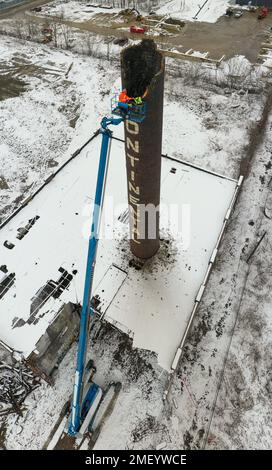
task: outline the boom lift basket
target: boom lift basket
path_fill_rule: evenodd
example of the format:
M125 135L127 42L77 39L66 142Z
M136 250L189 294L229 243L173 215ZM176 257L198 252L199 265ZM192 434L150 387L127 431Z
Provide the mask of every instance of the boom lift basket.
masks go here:
M120 103L119 100L119 94L118 96L117 94L112 97L111 102L111 110L112 114L123 118L126 119L140 123L144 121L146 114L146 103L144 102L141 104L136 104L132 102L124 103Z

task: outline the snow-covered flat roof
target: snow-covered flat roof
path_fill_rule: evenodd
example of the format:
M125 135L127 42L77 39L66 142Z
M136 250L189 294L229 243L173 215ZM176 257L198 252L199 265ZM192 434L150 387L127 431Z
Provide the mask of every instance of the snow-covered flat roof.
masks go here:
M124 147L123 143L113 139L105 201L106 223L102 223L102 238L99 245L94 283L94 294L99 297L98 309L103 317L133 337L133 346L152 350L158 354L158 361L165 369L169 369L194 305L196 295L205 275L210 258L236 187L236 181L218 176L167 158L162 158L162 194L161 233L163 239L159 253L139 270L134 266L126 237L128 230L128 219L126 213L127 196ZM83 289L92 198L95 190L96 174L100 149L100 137L97 137L73 160L0 231L0 266L6 266L8 274L15 273L15 279L0 301L0 340L27 356L34 350L37 342L65 302L81 302ZM189 233L186 227L181 228L184 240L176 239L172 232L173 224L168 224L168 210L170 206L177 210L182 223L189 218ZM12 249L3 246L6 241L15 245ZM111 206L115 212L111 219ZM61 278L65 282L60 289Z

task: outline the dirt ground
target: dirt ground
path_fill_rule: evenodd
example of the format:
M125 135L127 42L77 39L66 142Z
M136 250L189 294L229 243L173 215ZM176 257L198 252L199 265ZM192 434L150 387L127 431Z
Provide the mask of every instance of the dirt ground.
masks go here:
M235 55L243 55L252 62L256 62L262 43L265 39L267 32L272 26L272 16L261 21L257 19L257 13L253 13L245 12L243 16L238 19L234 18L222 17L215 23L193 22L186 22L184 28L178 33L169 34L164 36L154 36L150 33L148 37L152 37L159 45L166 45L169 47L178 47L179 50L184 52L191 48L198 51L210 53L210 57L214 59L219 59L224 55L229 58ZM138 22L132 20L125 23L120 23L114 24L111 20L111 15L104 13L97 15L88 21L82 22L63 20L67 25L104 36L127 37L134 39L144 36L129 33L129 26ZM107 16L109 16L108 25L106 20ZM123 31L125 26L128 31ZM38 20L38 16L34 17Z
M215 23L201 23L195 22L187 23L186 27L180 40L183 46L187 48L192 48L198 50L204 50L210 52L211 57L218 59L224 54L229 58L235 55L243 55L252 62L256 61L260 48L261 44L264 40L267 29L272 26L272 16L266 19L261 21L257 19L257 13L246 13L239 19L234 18L222 17ZM178 39L173 39L173 44Z
M12 97L19 96L19 94L25 90L25 86L24 82L15 78L0 76L0 101L7 98Z

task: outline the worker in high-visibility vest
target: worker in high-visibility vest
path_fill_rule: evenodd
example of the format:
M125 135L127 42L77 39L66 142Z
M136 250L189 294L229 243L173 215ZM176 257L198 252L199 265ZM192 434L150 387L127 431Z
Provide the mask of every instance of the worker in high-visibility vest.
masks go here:
M141 96L140 96L132 98L127 95L127 90L125 89L120 93L119 98L119 102L124 103L129 103L130 101L134 101L135 104L139 105L143 103L143 97L144 99L147 95L147 89L141 98Z
M119 94L118 105L118 106L122 114L122 115L126 115L128 113L129 109L133 107L133 103L137 106L139 106L143 104L143 98L147 96L147 89L145 92L143 96L144 97L139 96L134 98L128 96L127 94L127 90L125 89Z
M134 99L132 98L130 98L127 94L127 90L126 89L122 90L122 91L119 96L119 102L124 103L126 103Z
M147 89L142 96L140 96L133 98L134 102L136 105L140 105L143 104L143 99L146 98L146 97L148 93Z
M143 102L142 97L137 97L135 98L134 99L134 103L137 105L141 105Z
M129 103L134 99L132 98L131 98L127 95L127 91L125 88L119 95L118 103L118 107L121 113L124 117L127 115L130 106L131 108L132 104L133 103Z

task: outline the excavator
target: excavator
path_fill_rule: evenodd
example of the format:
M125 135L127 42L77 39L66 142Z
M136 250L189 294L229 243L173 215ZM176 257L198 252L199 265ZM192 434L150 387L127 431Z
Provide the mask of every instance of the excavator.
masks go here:
M93 314L91 303L94 276L99 238L100 221L103 208L103 203L107 178L108 162L109 164L111 139L113 133L109 126L117 126L126 120L128 120L140 123L144 121L146 114L146 104L143 100L142 104L130 103L126 106L120 102L117 95L112 98L111 103L111 117L104 117L101 122L100 131L102 138L96 185L94 207L92 216L91 231L88 244L88 248L83 298L80 319L80 325L77 355L77 360L70 417L69 416L67 432L68 436L75 438L83 438L85 433L89 430L95 418L97 412L103 401L105 394L101 387L92 380L95 370L92 360L86 364L86 355L89 341L90 321Z

